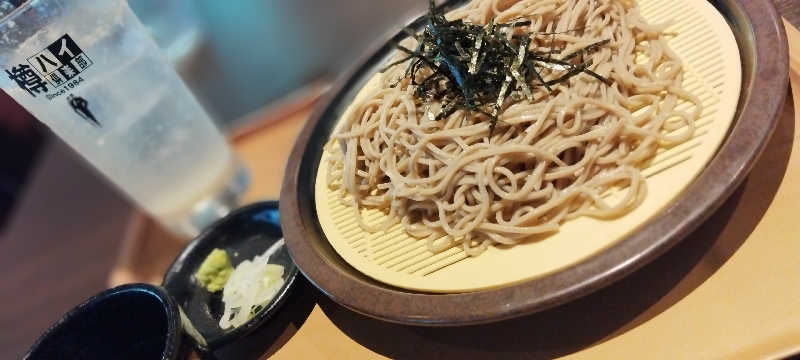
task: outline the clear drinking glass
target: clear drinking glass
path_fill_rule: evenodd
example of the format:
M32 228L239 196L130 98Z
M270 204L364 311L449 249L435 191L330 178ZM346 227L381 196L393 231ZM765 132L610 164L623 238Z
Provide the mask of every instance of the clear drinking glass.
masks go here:
M0 87L74 149L139 206L176 234L191 237L236 206L241 195L249 184L248 172L237 159L223 136L177 75L146 30L130 10L125 0L0 0L0 37Z

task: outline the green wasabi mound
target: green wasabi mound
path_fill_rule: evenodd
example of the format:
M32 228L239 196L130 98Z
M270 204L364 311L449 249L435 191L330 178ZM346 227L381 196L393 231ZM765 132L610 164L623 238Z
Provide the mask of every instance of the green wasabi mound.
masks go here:
M198 282L211 293L222 291L234 269L229 260L227 253L221 249L214 249L206 258L202 263L195 275Z

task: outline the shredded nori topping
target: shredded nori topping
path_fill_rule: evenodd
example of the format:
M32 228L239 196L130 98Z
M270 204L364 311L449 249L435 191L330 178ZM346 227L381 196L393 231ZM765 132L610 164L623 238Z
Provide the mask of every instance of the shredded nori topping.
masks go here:
M610 86L611 81L589 69L592 64L591 60L584 61L584 55L589 54L608 44L609 40L599 41L559 58L560 51L551 47L548 52L535 52L528 48L533 36L554 36L555 33L523 32L521 28L530 25L530 21L521 19L510 23L496 23L492 18L486 26L475 25L461 20L448 21L436 6L434 0L430 0L430 7L425 28L421 33L416 33L411 29L405 29L406 33L418 41L418 46L413 50L396 43L397 48L408 56L387 66L384 70L409 61L405 75L415 87L415 95L430 102L441 103L441 109L435 116L428 114L435 120L446 118L458 110L485 114L490 120L490 135L494 132L499 113L507 97L525 98L533 102L533 89L541 86L551 93L553 85L564 82L581 73L585 73ZM562 72L561 76L546 82L540 71L545 68Z

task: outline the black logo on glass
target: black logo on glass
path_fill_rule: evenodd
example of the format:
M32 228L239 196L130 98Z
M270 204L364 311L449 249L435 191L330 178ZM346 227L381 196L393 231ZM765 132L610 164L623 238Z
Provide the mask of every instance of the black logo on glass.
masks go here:
M35 97L37 93L48 91L47 85L38 74L37 75L29 65L21 64L18 66L14 67L10 70L6 70L8 78L14 81L23 89L28 92L31 96Z
M75 95L70 94L67 98L68 101L73 110L84 119L90 122L95 126L100 127L101 125L94 116L88 108L88 101L81 97L73 96Z
M13 80L24 90L34 97L38 94L50 91L49 86L56 89L64 85L68 85L72 79L92 65L92 61L72 39L68 34L64 34L50 45L27 59L28 64L19 64L5 71L9 79Z

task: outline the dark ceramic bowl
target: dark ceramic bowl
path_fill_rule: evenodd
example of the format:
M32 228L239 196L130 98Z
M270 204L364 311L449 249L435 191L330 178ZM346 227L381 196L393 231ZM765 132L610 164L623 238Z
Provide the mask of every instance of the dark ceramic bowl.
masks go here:
M188 353L188 348L182 346L182 332L180 311L176 303L163 288L146 284L129 284L104 291L74 308L67 313L38 339L25 356L29 360L71 359L92 360L122 359L120 360L157 359L170 360L183 358Z
M322 150L337 120L361 88L394 49L393 43L407 36L402 31L389 35L335 85L313 114L300 134L288 162L282 188L281 203L282 225L291 254L307 278L335 301L357 312L392 322L431 326L447 326L486 323L538 312L583 296L611 284L665 253L709 217L742 182L764 148L777 124L777 116L785 99L788 80L788 50L783 25L770 0L710 0L727 20L738 42L742 63L742 82L740 98L732 129L716 155L690 186L660 213L631 235L593 256L563 270L538 278L502 288L461 294L426 294L391 287L365 276L342 259L330 245L317 220L314 196L314 184ZM449 0L443 6L450 8L463 4L464 0ZM419 29L426 19L420 17L409 25Z
M282 238L277 201L267 201L246 206L235 211L211 226L188 245L170 267L163 281L163 286L181 307L188 318L206 342L198 341L197 345L202 349L217 349L255 330L276 312L286 298L296 278L298 271L286 247L282 247L270 258L270 262L284 266L285 270L284 275L285 283L274 299L251 319L240 327L224 330L220 328L218 324L224 309L221 292L211 294L194 280L194 275L203 261L215 247L226 250L234 267L240 263L263 253L277 241Z

